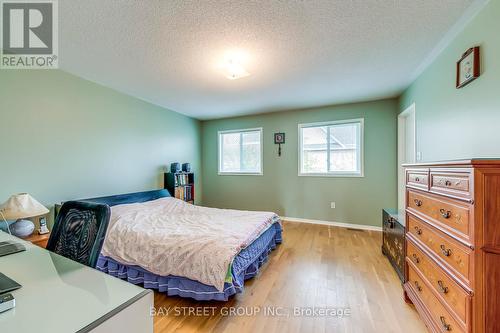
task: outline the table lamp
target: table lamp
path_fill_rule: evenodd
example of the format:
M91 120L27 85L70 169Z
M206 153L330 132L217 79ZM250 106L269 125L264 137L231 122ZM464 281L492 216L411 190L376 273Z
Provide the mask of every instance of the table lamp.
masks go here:
M28 218L43 215L48 213L50 211L27 193L19 193L11 196L5 203L0 206L0 216L5 220L16 220L16 222L10 225L9 229L12 234L19 237L26 237L32 234L34 230L34 225L32 221L25 219Z

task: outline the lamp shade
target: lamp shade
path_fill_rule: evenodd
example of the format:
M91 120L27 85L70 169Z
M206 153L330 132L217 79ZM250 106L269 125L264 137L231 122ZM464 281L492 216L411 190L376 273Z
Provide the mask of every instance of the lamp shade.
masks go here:
M41 204L28 194L26 193L19 193L21 194L12 195L5 203L0 206L0 209L5 219L10 220L14 220L32 217L46 214L50 211L46 207Z

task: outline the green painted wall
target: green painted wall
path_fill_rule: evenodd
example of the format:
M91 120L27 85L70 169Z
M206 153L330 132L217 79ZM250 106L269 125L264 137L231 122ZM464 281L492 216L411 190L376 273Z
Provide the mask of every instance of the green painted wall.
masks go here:
M500 22L500 1L489 2L454 40L404 93L400 99L400 112L415 101L416 109L417 151L422 151L422 161L429 161L478 157L500 157L500 44L499 40ZM464 51L475 45L481 45L482 73L480 77L462 89L455 89L456 62Z
M381 209L385 207L395 207L397 203L396 182L396 147L397 127L396 116L398 108L397 100L385 100L380 101L283 112L202 122L203 205L227 208L274 211L283 216L380 226ZM298 123L304 123L346 119L365 118L365 174L365 178L298 177ZM217 168L217 131L222 130L239 129L263 126L264 138L264 176L219 176ZM286 143L282 147L282 157L277 157L277 147L272 140L274 132L286 132ZM337 209L330 209L330 201L335 201Z
M57 70L34 70L30 71L12 70L2 70L0 76L0 202L4 201L13 193L28 192L48 207L63 200L148 190L162 187L164 167L175 161L192 163L195 172L200 176L200 122L190 118Z

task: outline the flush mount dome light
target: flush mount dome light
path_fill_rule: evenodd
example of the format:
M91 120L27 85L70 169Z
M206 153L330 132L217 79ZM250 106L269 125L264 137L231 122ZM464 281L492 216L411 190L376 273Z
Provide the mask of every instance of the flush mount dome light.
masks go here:
M237 63L233 60L230 60L224 65L223 70L224 74L228 79L233 80L249 76L250 75L241 64Z
M224 55L224 59L222 63L220 63L220 68L225 77L232 80L243 78L248 76L251 74L245 69L244 64L248 63L248 55L244 52L240 50L233 50L228 52Z

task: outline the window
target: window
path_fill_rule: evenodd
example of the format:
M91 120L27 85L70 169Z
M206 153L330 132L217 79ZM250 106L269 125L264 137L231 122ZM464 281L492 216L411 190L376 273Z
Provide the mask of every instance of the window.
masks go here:
M218 135L219 145L219 174L239 174L262 175L262 128L227 131L219 131Z
M330 122L299 125L299 175L353 176L363 176L363 119L352 119L354 120L336 121Z

